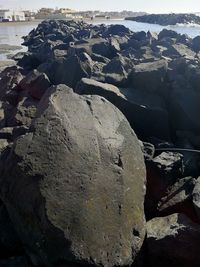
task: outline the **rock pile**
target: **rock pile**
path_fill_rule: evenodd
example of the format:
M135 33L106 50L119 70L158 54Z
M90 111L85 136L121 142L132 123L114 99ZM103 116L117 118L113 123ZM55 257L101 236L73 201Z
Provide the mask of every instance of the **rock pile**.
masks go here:
M139 22L155 24L164 25L162 26L181 24L192 24L190 23L196 24L200 24L200 17L194 14L187 14L179 13L181 14L175 13L171 13L169 14L148 14L140 16L134 17L127 17L126 20L131 20Z
M0 266L11 267L60 267L77 266L106 267L123 266L144 267L170 266L175 267L186 266L197 267L199 262L200 226L200 160L200 125L198 116L200 97L200 48L197 37L193 39L165 29L159 34L140 32L133 32L121 25L90 25L82 22L66 21L44 21L24 39L24 43L28 48L28 52L17 54L15 58L17 65L0 72L0 259Z

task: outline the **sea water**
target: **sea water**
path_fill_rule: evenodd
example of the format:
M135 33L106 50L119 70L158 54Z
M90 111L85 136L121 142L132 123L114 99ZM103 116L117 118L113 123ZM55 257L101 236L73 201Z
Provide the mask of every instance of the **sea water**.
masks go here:
M136 32L139 31L146 31L144 32L150 31L159 33L162 29L166 28L167 29L173 30L181 34L186 34L193 38L196 36L200 35L200 25L192 24L182 24L170 26L163 26L154 24L142 23L131 21L122 20L118 19L120 20L105 20L93 21L89 21L89 23L98 24L108 24L106 25L115 24L120 24L125 26ZM20 46L23 41L22 36L24 36L28 34L31 30L37 27L37 25L41 22L35 21L31 22L23 23L0 23L0 44L4 44L15 45ZM5 60L6 58L6 54L1 54L0 56L0 60ZM24 47L19 51L24 51L27 49Z

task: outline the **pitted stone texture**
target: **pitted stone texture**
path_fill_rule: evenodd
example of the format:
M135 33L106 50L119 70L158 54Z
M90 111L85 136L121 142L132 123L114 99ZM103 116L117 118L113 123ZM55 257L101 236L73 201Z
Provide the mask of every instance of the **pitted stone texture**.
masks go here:
M50 88L41 100L38 113L38 117L32 127L32 132L19 138L5 161L1 160L1 196L6 204L12 220L34 263L49 267L62 261L79 263L96 266L125 266L132 264L143 243L145 232L145 226L143 205L145 190L145 169L143 157L138 140L122 113L104 98L97 96L79 96L65 85Z

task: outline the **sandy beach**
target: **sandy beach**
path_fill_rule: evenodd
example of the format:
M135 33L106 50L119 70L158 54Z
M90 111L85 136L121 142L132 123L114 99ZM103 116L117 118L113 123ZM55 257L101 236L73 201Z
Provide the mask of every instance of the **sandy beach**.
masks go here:
M36 26L44 20L35 19L37 20L27 21L22 21L14 22L16 21L10 22L0 22L0 27L3 26L13 26L30 25L36 25ZM73 20L77 21L81 21L79 20L84 21L92 24L95 23L101 23L101 22L103 23L111 21L116 21L120 20L118 21L124 20L124 18L114 17L110 19L100 18L94 18L92 21L90 18L76 19Z
M35 20L31 21L22 21L14 22L16 21L10 22L0 22L0 27L3 26L14 26L27 25L31 25L35 24L36 26L43 20Z
M0 59L0 73L2 71L6 68L12 66L16 64L15 61L11 60L7 60L1 61Z

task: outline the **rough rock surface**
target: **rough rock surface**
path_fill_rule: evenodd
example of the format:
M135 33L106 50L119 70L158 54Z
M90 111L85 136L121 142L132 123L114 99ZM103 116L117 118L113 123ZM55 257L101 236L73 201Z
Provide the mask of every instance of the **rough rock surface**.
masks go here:
M131 76L132 86L137 89L152 92L154 92L162 88L166 76L167 70L167 62L164 60L159 60L161 61L157 61L148 63L142 63L137 65L133 71Z
M180 267L178 266L186 267L190 266L195 267L199 266L200 254L199 256L200 233L200 225L194 223L183 214L174 214L167 217L159 218L155 218L147 223L147 239L148 259L147 259L149 266L155 267L160 266L166 267L170 266L175 267Z
M160 139L169 140L169 136L168 119L167 113L162 106L162 102L159 98L155 98L155 101L148 101L145 103L145 96L133 90L121 89L111 84L103 83L90 79L85 78L80 81L75 90L78 94L91 94L103 96L121 110L128 120L138 136L142 137L143 140L151 136L155 136ZM143 107L140 103L139 98L143 98L145 105ZM162 107L159 109L154 108L155 104ZM149 94L146 98L150 99Z
M1 162L1 196L7 208L12 221L24 245L32 259L33 263L45 266L52 266L60 261L72 262L100 266L120 266L129 265L133 262L143 243L145 232L145 225L143 207L145 188L144 182L145 178L145 169L143 157L137 138L123 115L111 104L103 98L96 96L80 96L64 85L52 88L43 97L38 109L38 117L34 122L29 133L20 137L16 142L6 158L5 154Z
M194 221L198 221L194 207L192 201L193 197L192 197L194 186L195 188L196 183L196 179L195 179L191 177L187 177L180 179L179 180L167 189L165 196L163 196L158 204L158 209L159 213L163 215L167 215L175 213L183 213L194 220Z

